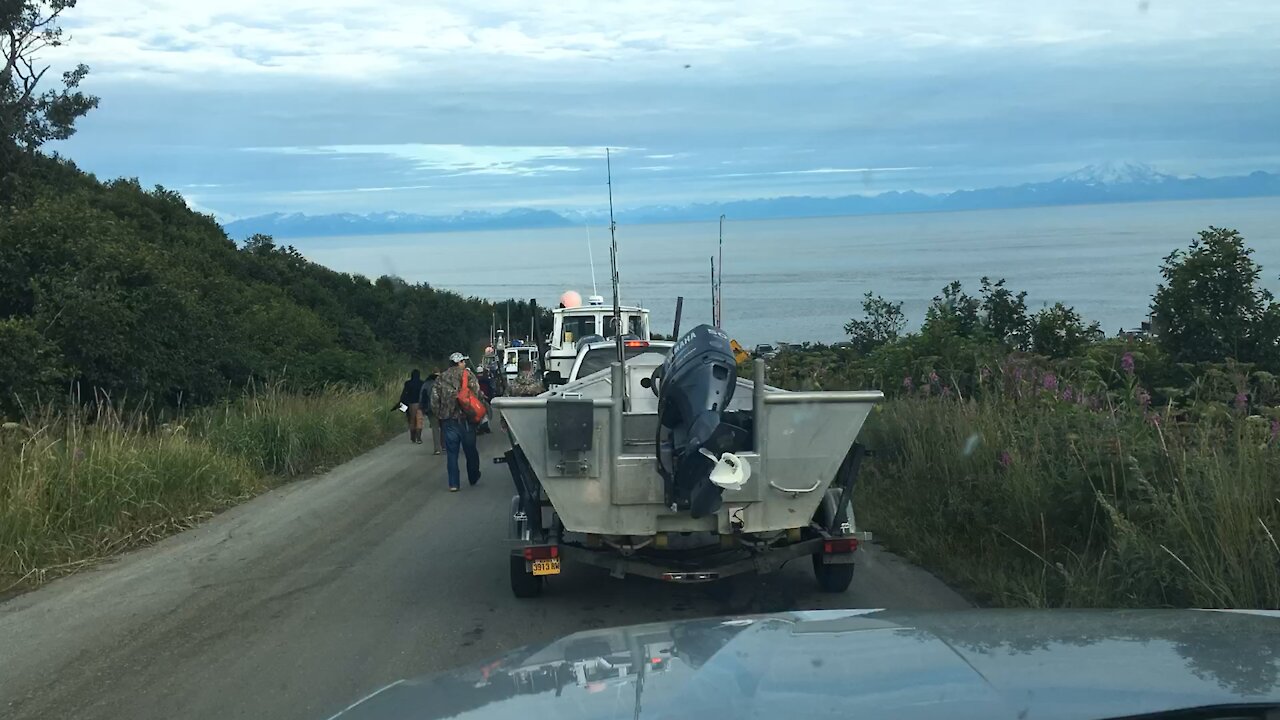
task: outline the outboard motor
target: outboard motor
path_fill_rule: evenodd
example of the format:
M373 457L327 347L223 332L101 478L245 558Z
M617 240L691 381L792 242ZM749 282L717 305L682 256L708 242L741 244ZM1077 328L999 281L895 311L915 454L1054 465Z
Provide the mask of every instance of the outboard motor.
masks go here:
M704 324L693 328L678 341L662 366L654 372L652 386L659 399L659 435L663 427L668 430L667 440L658 442L658 467L665 480L666 503L675 510L688 509L694 518L712 514L720 508L723 488L711 481L710 477L723 453L744 449L750 438L745 430L725 421L724 416L736 388L737 368L729 337L717 328Z

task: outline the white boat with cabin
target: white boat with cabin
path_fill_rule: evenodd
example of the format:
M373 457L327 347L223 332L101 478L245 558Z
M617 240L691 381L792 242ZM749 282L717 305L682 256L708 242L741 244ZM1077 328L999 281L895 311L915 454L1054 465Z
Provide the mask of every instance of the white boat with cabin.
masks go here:
M573 307L561 307L552 310L553 320L551 333L547 339L547 345L543 359L545 373L554 373L551 384L556 384L555 377L564 378L570 377L579 349L583 344L610 339L617 336L613 305L606 305L604 298L598 295L589 296L586 304ZM622 334L624 338L643 341L650 341L650 311L644 308L624 305L620 307Z

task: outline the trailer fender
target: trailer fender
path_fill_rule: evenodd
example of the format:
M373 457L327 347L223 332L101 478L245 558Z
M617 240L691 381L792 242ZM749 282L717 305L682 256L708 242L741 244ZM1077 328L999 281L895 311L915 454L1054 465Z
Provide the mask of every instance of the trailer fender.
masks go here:
M819 526L824 528L828 527L835 515L841 492L836 489L828 489L824 495L815 513L814 520ZM843 530L840 534L854 534L857 530L854 512L851 500L846 503L845 522L839 530Z

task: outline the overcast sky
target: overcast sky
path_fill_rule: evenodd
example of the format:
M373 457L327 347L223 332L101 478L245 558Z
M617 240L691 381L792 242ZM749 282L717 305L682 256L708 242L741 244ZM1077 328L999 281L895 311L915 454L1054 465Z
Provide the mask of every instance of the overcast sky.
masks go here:
M604 146L614 147L616 201L628 206L798 194L833 195L912 189L929 192L1053 178L1091 161L1142 160L1170 173L1215 175L1280 168L1280 5L1276 0L938 0L785 0L594 0L391 2L356 0L83 0L64 20L72 39L53 60L90 64L89 89L103 99L73 139L56 148L103 177L128 176L181 191L194 206L228 219L272 211L407 211L437 214L521 206L597 210L604 204Z

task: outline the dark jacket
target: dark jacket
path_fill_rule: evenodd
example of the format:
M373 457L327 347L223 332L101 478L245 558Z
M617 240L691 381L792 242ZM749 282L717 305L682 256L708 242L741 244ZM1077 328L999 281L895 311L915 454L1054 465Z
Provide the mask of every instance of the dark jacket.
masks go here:
M423 381L415 370L411 378L405 382L402 391L399 402L406 405L412 404L420 402L420 399Z

